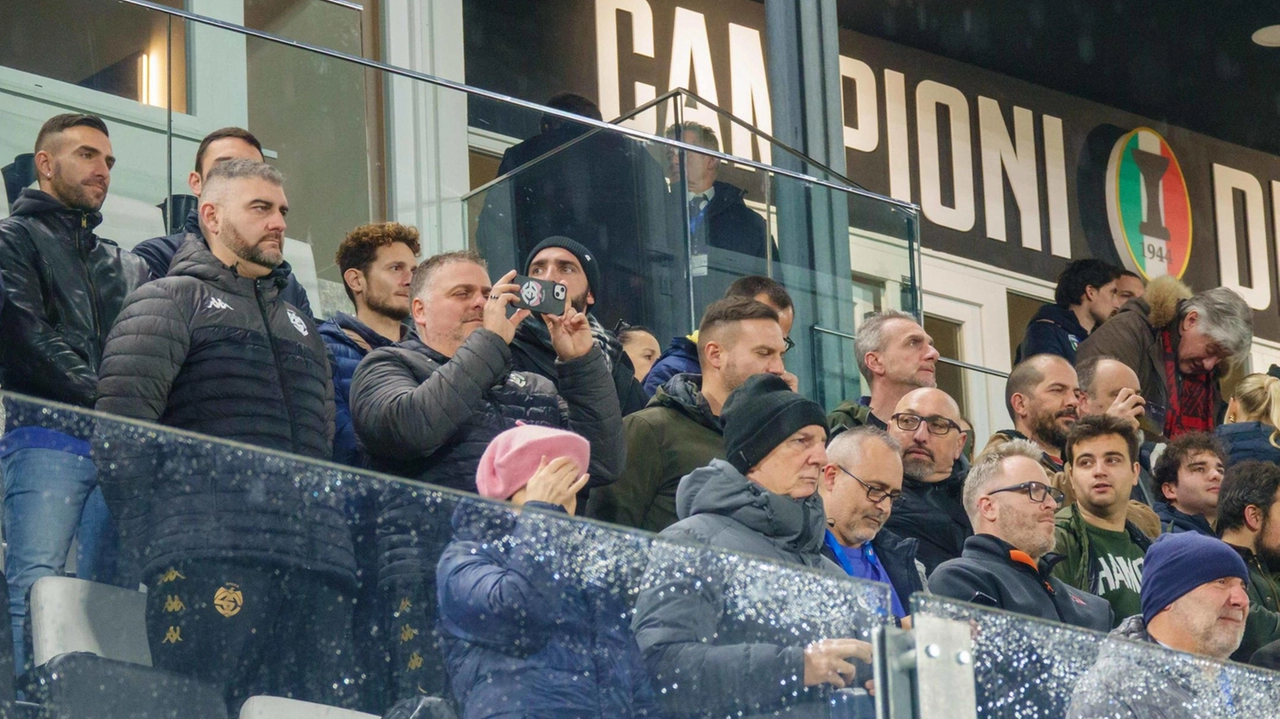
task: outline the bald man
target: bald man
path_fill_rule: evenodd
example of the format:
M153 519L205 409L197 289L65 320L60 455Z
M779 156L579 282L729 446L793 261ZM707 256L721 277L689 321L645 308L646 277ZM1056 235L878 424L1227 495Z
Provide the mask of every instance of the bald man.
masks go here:
M1078 381L1076 371L1068 361L1057 355L1041 354L1030 357L1018 364L1009 376L1006 386L1006 407L1014 425L1013 429L996 432L983 450L984 454L1013 439L1028 439L1042 451L1041 464L1050 480L1063 469L1062 455L1066 437L1079 414Z
M972 528L961 497L969 462L961 455L966 438L958 405L946 392L934 388L919 388L902 396L888 420L888 434L902 446L904 476L902 494L884 527L897 535L920 540L917 557L928 573L944 561L960 556L966 538L972 535Z

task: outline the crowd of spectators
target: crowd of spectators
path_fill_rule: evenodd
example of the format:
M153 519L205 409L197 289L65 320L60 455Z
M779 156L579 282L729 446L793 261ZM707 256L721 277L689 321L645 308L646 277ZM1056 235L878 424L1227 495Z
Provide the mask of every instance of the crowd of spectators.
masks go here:
M0 227L0 365L7 390L266 449L378 471L409 480L334 498L311 490L282 462L246 468L200 456L190 445L135 437L109 421L24 424L13 414L0 441L9 603L18 671L24 671L27 594L36 578L60 573L72 538L79 536L81 577L147 590L147 635L155 665L218 685L232 709L261 690L337 705L376 709L423 693L450 697L464 716L712 716L818 712L836 689L870 686L868 628L823 634L816 622L785 626L729 609L730 581L652 562L632 598L556 565L541 516L578 515L656 533L660 539L888 585L885 620L910 627L911 596L922 591L1219 658L1280 663L1279 523L1280 379L1251 374L1225 403L1219 380L1251 344L1250 310L1223 287L1195 293L1174 278L1141 279L1092 259L1068 264L1054 300L1032 319L1005 390L1011 428L995 432L972 461L964 450L975 438L955 399L937 387L938 350L914 316L889 310L863 318L853 348L870 393L826 410L802 395L785 361L796 307L783 285L767 277L744 276L705 309L695 333L674 338L665 353L650 330L620 323L611 331L597 318L611 258L589 242L554 234L521 246L520 267L492 267L474 251L443 252L421 261L418 231L392 222L367 224L349 232L334 258L353 308L318 324L283 255L288 208L286 182L248 131L226 127L203 140L188 182L199 201L180 233L147 241L130 253L94 234L114 163L107 125L92 115L57 115L35 140L39 189L25 189ZM767 256L769 238L736 189L716 179L715 163L686 164L697 242ZM520 273L567 288L563 315L518 310ZM447 510L416 490L428 484L511 504L465 499ZM1072 703L1082 717L1108 698L1095 692ZM686 125L679 137L709 147L716 138ZM1196 634L1210 612L1230 625Z

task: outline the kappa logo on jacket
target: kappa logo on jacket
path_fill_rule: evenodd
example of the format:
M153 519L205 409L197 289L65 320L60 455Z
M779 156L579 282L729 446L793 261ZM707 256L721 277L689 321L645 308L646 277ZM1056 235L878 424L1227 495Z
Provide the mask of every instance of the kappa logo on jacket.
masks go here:
M233 310L233 308L226 302L218 297L210 296L206 305L206 309L215 310Z
M309 332L303 319L292 309L288 309L287 313L291 323L303 336L308 336Z

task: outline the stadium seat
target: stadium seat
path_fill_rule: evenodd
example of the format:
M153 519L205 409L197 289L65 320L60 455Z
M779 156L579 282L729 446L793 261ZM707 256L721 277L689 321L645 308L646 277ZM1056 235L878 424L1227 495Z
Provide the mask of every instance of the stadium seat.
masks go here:
M104 658L81 652L56 656L37 669L34 697L42 706L42 719L227 719L226 701L218 688L191 678L146 666Z
M34 666L40 666L57 656L74 652L85 652L109 659L150 667L152 663L145 623L146 593L73 578L51 576L38 579L32 587L30 595L30 611Z
M270 696L255 696L248 699L242 707L238 719L380 719L374 715L302 701Z

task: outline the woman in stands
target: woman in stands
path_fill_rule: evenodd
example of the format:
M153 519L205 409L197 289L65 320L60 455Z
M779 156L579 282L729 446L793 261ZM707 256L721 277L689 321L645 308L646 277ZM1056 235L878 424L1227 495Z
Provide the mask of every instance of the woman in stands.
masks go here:
M1256 460L1280 462L1280 405L1280 380L1268 374L1255 373L1247 376L1238 385L1228 406L1225 424L1218 427L1216 432L1228 448L1228 467L1246 460Z
M463 500L453 516L454 538L441 557L437 575L441 633L454 696L462 708L462 719L519 718L572 719L659 716L644 665L629 624L630 611L624 586L578 570L590 550L568 523L555 516L574 513L578 492L586 486L590 447L585 439L569 431L537 426L518 426L497 436L483 455L476 475L481 496L509 500L518 510L485 501Z

